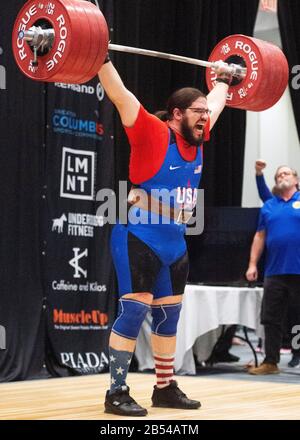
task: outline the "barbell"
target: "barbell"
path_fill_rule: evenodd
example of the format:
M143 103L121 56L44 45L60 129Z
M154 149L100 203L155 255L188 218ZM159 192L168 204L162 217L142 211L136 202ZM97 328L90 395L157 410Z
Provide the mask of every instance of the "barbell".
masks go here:
M97 6L85 0L53 0L49 2L41 0L30 0L25 3L17 16L13 29L12 40L13 52L17 65L24 74L31 79L48 82L83 83L93 78L99 71L105 59L108 50L118 51L167 59L206 67L206 80L208 89L212 90L216 83L215 63L220 60L227 64L228 71L234 76L228 91L227 106L255 111L262 111L274 105L281 97L288 83L289 70L287 61L283 53L277 46L259 39L238 34L227 37L220 41L210 54L208 61L199 60L192 58L150 50L108 43L109 35L106 20Z

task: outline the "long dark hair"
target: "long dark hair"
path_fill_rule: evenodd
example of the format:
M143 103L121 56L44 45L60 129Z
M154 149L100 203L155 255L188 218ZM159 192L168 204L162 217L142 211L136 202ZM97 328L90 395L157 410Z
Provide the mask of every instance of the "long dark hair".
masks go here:
M154 114L163 121L172 120L173 118L173 112L175 108L179 108L180 110L184 110L191 106L194 101L200 97L206 98L206 95L198 89L190 87L186 87L178 90L174 92L168 99L166 106L166 110L159 111Z

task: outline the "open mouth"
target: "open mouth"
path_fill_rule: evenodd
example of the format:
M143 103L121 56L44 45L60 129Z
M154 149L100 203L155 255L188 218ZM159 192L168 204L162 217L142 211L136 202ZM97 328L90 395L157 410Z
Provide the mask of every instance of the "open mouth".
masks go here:
M196 124L195 127L195 129L198 134L202 134L203 132L203 128L204 128L203 124Z

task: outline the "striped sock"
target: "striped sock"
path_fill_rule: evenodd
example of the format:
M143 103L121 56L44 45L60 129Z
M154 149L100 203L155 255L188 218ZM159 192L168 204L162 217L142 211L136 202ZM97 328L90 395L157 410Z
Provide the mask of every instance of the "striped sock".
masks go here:
M157 388L163 388L169 385L170 381L173 379L173 374L174 368L173 370L174 360L175 359L174 355L159 355L154 353L154 358L156 375L157 379Z

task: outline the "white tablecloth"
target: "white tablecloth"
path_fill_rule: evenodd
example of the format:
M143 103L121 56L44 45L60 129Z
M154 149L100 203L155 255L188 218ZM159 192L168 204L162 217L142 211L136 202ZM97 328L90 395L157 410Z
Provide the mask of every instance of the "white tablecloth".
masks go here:
M179 374L195 374L195 364L193 356L193 346L196 351L204 347L208 354L212 349L216 340L216 336L212 337L208 333L224 325L238 324L255 330L258 335L262 336L263 332L260 322L260 313L263 290L262 288L248 288L205 286L190 285L186 286L182 309L178 325L177 344L175 359L175 371ZM151 315L149 314L144 322L139 335L135 352L139 365L141 371L154 368L153 358L150 344L151 322Z

